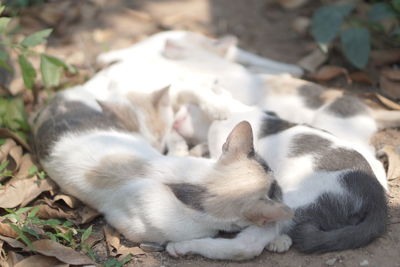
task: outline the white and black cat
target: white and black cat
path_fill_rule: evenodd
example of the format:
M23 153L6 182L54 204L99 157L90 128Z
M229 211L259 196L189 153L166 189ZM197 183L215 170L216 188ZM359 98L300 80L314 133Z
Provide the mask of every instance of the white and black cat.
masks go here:
M282 190L284 203L295 211L295 216L288 222L278 223L279 229L278 234L274 225L263 227L251 226L243 230L234 239L210 238L200 239L184 242L169 243L166 250L174 256L192 253L215 259L248 259L260 254L266 246L270 250L283 252L288 249L293 241L295 247L304 252L323 252L356 248L366 245L385 232L387 217L387 205L385 196L386 180L378 181L376 174L382 172L382 164L375 165L370 163L377 161L369 151L358 147L327 132L309 126L292 123L281 119L271 112L263 112L256 108L251 111L234 114L227 120L213 122L209 134L210 157L218 157L219 153L218 148L224 137L238 120L248 119L254 128L255 149L271 168Z
M172 111L167 89L142 96L129 96L126 100L98 101L76 88L72 92L67 90L59 94L39 113L34 121L34 137L40 161L48 175L65 191L104 214L106 220L127 238L136 242L148 241L161 243L188 240L205 237L213 237L219 230L236 231L251 225L263 225L273 221L287 219L293 215L291 210L281 202L279 195L273 192L278 186L267 164L254 152L252 130L249 123L241 122L233 129L222 146L222 154L218 160L201 158L165 156L158 152L163 150L164 136L168 136L170 124L167 120ZM154 142L159 151L150 145ZM80 91L82 100L78 99Z

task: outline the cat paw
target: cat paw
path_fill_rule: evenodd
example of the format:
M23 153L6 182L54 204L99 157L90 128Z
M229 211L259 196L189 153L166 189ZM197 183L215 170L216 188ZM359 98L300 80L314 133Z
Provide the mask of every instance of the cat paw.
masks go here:
M187 251L187 249L184 243L184 242L171 242L167 244L166 249L166 250L170 256L174 257L178 257L186 255L189 251Z
M291 238L287 235L281 235L274 240L268 244L266 248L268 251L281 253L286 251L291 247L292 243L292 242Z

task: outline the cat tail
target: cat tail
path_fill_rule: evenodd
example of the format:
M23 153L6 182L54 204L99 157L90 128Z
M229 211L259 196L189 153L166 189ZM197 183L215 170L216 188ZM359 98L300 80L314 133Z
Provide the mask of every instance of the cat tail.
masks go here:
M400 127L400 111L382 110L372 110L371 113L373 117L377 123L379 129L392 128Z
M367 245L376 238L382 235L386 230L387 214L387 202L384 190L376 179L367 174L360 172L352 172L347 174L343 181L350 188L350 193L346 196L328 193L321 195L316 203L312 204L307 207L297 209L294 218L294 226L288 235L292 238L295 247L299 250L306 253L319 253L335 251L358 248Z

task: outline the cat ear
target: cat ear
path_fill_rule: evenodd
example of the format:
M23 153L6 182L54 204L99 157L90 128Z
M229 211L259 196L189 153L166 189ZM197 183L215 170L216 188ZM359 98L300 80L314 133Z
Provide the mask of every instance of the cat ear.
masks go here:
M155 108L165 107L170 106L170 97L169 92L170 86L166 86L168 87L163 88L152 93L152 102Z
M244 212L244 216L250 221L257 225L262 226L270 222L278 221L283 220L287 220L293 217L294 214L292 210L285 204L270 200L268 201L261 200L256 204L251 206L250 209Z
M166 39L162 53L163 56L169 59L171 59L176 60L185 58L185 52L186 49L175 40L171 39Z
M241 154L247 155L253 151L254 151L253 140L253 134L252 129L250 123L246 121L243 121L235 126L227 138L222 148L222 157L231 156Z

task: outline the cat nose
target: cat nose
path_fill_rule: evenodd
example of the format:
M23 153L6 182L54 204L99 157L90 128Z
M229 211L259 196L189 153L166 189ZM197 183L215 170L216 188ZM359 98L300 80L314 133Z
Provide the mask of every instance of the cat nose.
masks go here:
M182 116L184 117L175 120L173 124L173 129L177 131L178 131L184 121L185 121L186 117L187 116Z

